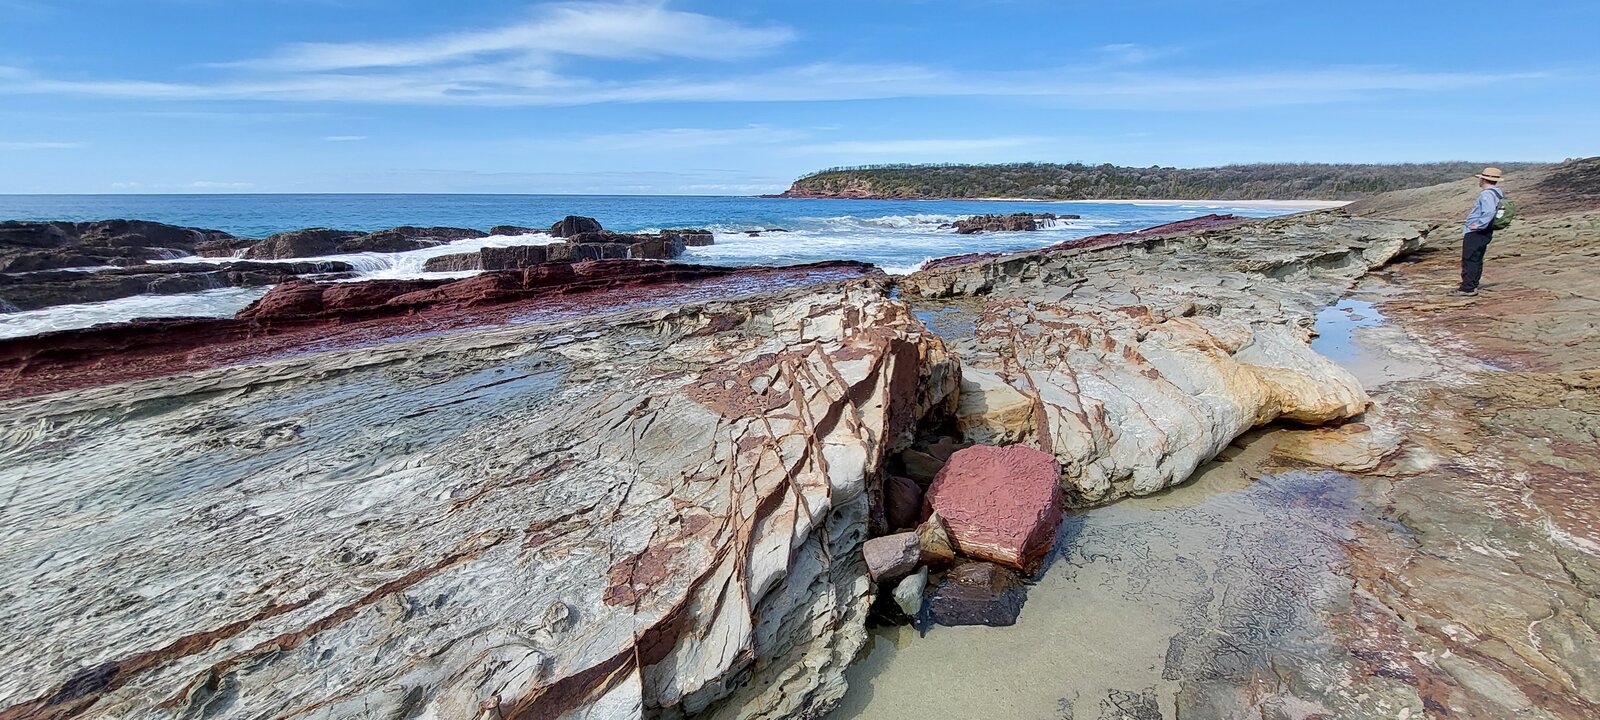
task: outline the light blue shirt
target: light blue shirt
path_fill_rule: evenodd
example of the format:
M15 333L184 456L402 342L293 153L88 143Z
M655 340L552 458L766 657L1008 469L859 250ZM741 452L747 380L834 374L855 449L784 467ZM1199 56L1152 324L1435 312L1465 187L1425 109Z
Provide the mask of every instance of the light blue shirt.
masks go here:
M1472 232L1489 228L1496 216L1503 194L1496 186L1483 189L1465 223L1465 232Z

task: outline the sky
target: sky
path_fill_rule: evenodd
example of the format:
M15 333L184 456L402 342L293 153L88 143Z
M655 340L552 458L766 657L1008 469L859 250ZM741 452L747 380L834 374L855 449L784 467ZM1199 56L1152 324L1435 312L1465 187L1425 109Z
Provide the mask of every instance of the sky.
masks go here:
M1600 4L1592 0L1267 2L1263 0L808 0L532 2L517 0L0 0L0 193L398 192L742 195L778 191L804 173L834 166L907 162L1073 162L1194 167L1251 162L1551 161L1600 153Z

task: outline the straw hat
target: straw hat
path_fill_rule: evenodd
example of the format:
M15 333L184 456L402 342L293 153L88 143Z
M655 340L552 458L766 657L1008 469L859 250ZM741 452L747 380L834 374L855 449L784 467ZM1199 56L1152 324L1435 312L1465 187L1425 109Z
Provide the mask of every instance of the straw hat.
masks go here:
M1485 168L1480 174L1473 176L1479 179L1494 183L1502 182L1503 176L1501 169L1493 167Z

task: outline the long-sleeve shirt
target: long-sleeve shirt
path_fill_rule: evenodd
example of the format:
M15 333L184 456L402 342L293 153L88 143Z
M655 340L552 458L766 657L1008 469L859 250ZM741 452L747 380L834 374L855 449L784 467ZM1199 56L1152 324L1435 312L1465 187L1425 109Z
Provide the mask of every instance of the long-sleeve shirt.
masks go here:
M1481 190L1473 209L1467 218L1465 225L1465 232L1472 232L1488 229L1494 220L1498 210L1503 194L1498 188L1492 187Z

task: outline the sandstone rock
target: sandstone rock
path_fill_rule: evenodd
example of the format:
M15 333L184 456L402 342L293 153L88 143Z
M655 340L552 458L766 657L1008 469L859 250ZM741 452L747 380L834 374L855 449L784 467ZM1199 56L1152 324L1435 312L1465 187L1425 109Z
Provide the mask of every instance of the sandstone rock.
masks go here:
M1051 550L1061 518L1060 468L1053 456L1025 446L994 447L973 445L954 454L931 485L925 498L925 514L938 513L942 518L958 551L967 556L1025 570Z
M197 247L237 240L225 232L175 226L140 220L105 220L88 222L32 222L12 221L0 222L0 272L24 272L68 268L113 265L135 265L152 260L168 260L196 253Z
M973 234L989 232L1011 232L1034 231L1040 229L1039 221L1049 221L1059 219L1079 219L1076 215L1058 215L1050 213L1035 214L1031 213L1016 213L1007 215L984 215L959 220L947 226L954 229L957 234Z
M892 593L892 598L901 611L910 617L915 618L920 615L929 578L929 569L925 567L920 567L917 572L903 579L897 584Z
M923 501L923 490L914 480L900 476L889 476L884 482L884 501L886 520L891 531L915 527L919 523Z
M1279 434L1273 449L1275 455L1348 472L1362 472L1376 469L1384 460L1398 450L1402 439L1398 429L1390 425L1371 421L1346 423L1335 427L1288 431Z
M957 427L969 443L992 445L1005 445L1024 441L1033 433L1035 401L1014 388L997 374L971 367L963 367L960 393L956 413Z
M661 230L661 236L668 238L674 237L682 241L686 247L698 247L714 245L714 236L711 231L700 229Z
M314 228L274 234L264 239L252 246L245 254L244 258L263 260L309 257L330 255L338 253L344 242L364 236L361 232L328 229L324 228Z
M549 261L549 248L555 246L531 245L529 246L497 247L486 247L479 251L481 270L509 270L537 266Z
M471 252L431 257L424 262L424 272L458 272L483 270L482 259L480 252Z
M921 563L935 570L942 570L955 564L956 555L955 550L942 517L934 511L916 530L921 551Z
M1030 442L1057 457L1069 503L1081 506L1152 493L1188 478L1194 470L1250 428L1280 419L1312 424L1347 419L1364 411L1368 397L1352 375L1310 349L1308 328L1316 311L1331 303L1351 280L1422 243L1418 226L1408 223L1302 216L1246 223L1226 218L1208 220L1186 233L1146 233L1047 252L977 260L902 277L900 287L911 297L937 298L971 293L986 297L969 335L951 340L964 365L1020 380L1013 387L1037 402L1042 420Z
M907 476L921 483L931 483L945 463L924 452L913 449L909 449L902 452L900 456Z
M553 237L567 238L584 233L601 232L603 229L599 222L592 218L577 216L568 216L553 225L549 232Z
M952 568L928 601L930 616L935 623L948 626L979 625L1001 627L1014 625L1026 600L1026 589L1021 579L1012 571L994 564L981 562L967 562Z
M875 582L891 582L904 577L915 570L919 564L921 551L919 539L915 532L904 532L866 540L863 551L869 577Z
M747 300L369 340L356 348L306 346L291 356L0 403L0 487L8 488L5 525L15 541L0 544L0 586L29 591L0 593L0 690L13 714L83 718L293 715L460 718L498 712L506 717L815 717L843 695L843 673L862 645L870 586L861 557L871 489L894 426L929 410L915 383L940 347L876 279Z

